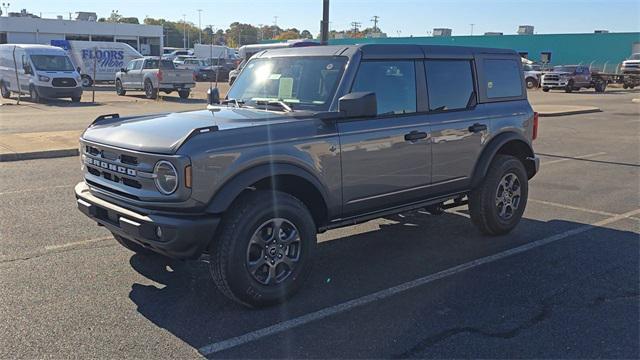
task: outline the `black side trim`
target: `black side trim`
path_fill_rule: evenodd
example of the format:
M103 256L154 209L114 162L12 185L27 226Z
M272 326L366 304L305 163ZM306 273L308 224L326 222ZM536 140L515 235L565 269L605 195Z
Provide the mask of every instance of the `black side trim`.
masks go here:
M527 141L520 135L514 132L507 132L498 135L491 140L488 145L486 145L474 169L471 184L471 188L477 187L485 176L492 160L502 146L509 142L514 141L520 142L525 145L528 150L528 154L525 154L524 158L535 156L533 150Z

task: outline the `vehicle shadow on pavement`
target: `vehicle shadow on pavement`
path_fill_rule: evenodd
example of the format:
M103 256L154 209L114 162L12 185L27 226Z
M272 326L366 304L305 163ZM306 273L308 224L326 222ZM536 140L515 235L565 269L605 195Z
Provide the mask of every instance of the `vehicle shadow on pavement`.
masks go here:
M436 216L419 213L413 213L403 217L392 216L393 222L379 225L379 229L320 243L317 249L314 271L300 292L284 304L264 309L247 309L230 301L217 291L208 274L208 264L195 261L177 261L157 256L145 257L137 254L131 257L130 264L137 272L161 286L133 284L129 297L137 306L138 312L156 325L168 331L197 350L206 345L234 337L407 282L483 257L583 226L584 224L561 220L543 221L524 219L510 235L498 237L481 236L466 217L452 213ZM436 290L441 294L430 296L414 306L430 316L435 316L435 307L440 306L449 292L462 290L474 285L468 278L439 280ZM617 246L629 247L630 253L638 253L637 233L594 227L591 231L601 231L600 238L616 241ZM499 306L478 317L504 321L517 321L504 317ZM305 353L289 354L267 352L250 352L250 357L300 357ZM385 354L403 353L412 346L405 343ZM427 326L434 326L433 332L440 331L439 327L454 325L435 321ZM574 256L571 251L553 255L562 258ZM536 289L527 288L518 291L536 295ZM564 284L550 284L546 279L543 285L560 287ZM231 350L231 357L244 356ZM380 356L379 348L369 354ZM480 297L473 300L481 303L487 300ZM632 287L631 292L638 290L632 285L624 284ZM495 263L484 266L500 266Z
M32 101L29 97L24 97L20 99L20 105L48 106L55 107L68 107L73 108L90 107L101 106L104 104L97 102L93 103L87 100L83 99L82 101L74 103L70 100L62 99L45 99L40 102L36 102ZM5 100L13 100L17 102L17 97L13 97ZM3 103L3 105L16 105L16 103Z
M160 101L173 103L192 104L204 104L208 101L205 99L193 98L183 99L176 95L172 94L162 95L164 94L159 94L157 100L151 99L146 99L145 95L135 94L130 95L128 94L125 96L128 97L154 102L152 101Z

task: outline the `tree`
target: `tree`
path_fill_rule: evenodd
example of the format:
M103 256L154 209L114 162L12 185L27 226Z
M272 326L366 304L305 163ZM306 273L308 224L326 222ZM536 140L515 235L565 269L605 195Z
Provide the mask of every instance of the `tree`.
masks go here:
M246 24L237 22L233 22L225 32L225 39L228 46L233 47L239 47L243 45L252 44L257 43L258 33L258 29L250 24Z
M282 40L299 39L301 36L298 30L294 28L292 29L288 29L284 31L275 37L275 39L280 40Z
M300 34L300 38L308 39L312 39L313 37L309 30L303 30Z

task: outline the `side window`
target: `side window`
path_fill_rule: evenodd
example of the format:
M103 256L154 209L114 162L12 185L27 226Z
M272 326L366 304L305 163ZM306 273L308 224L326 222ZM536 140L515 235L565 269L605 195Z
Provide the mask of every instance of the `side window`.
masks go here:
M483 71L485 82L484 86L488 98L491 99L497 98L518 97L522 96L522 76L517 61L512 59L484 59L482 72Z
M468 108L475 104L476 96L474 89L472 66L471 60L426 60L425 65L430 111L458 110Z
M134 70L138 70L142 69L143 63L145 63L145 60L140 60L136 61L136 62L134 66Z
M379 115L400 114L416 112L416 90L415 67L414 61L366 61L361 63L353 85L351 91L354 92L364 92L371 91L376 93L377 103L377 111Z
M130 61L128 64L126 69L130 71L134 69L136 62L137 61Z

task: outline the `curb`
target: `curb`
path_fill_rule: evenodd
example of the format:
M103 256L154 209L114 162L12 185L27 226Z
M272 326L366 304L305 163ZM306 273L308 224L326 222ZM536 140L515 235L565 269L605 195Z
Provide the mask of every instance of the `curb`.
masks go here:
M602 110L598 108L589 108L591 109L570 110L566 111L552 112L539 112L539 116L542 117L556 117L581 114L593 113L602 112Z
M77 147L72 149L67 149L51 150L31 152L21 153L8 153L0 154L0 162L20 161L27 160L42 159L55 158L68 157L79 156L79 151Z

